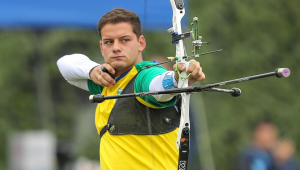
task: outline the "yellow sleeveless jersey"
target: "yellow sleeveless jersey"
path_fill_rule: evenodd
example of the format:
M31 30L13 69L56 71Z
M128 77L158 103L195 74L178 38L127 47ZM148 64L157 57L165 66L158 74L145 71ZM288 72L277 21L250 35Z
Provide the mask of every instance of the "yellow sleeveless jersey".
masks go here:
M176 147L176 143L178 128L177 129L169 133L157 135L111 135L110 133L106 133L102 136L100 144L100 160L101 170L152 170L152 169L159 170L168 170L177 169L178 157L178 151ZM92 94L98 94L100 93L106 96L115 95L119 94L125 87L133 77L147 65L152 65L152 62L142 62L137 64L123 77L112 87L109 88L94 84L92 81L88 81L89 89ZM137 77L135 83L135 92L145 92L149 91L149 84L154 77L163 73L166 71L163 67L152 67L142 71ZM116 99L106 100L102 103L98 103L95 114L95 122L98 133L99 134L101 130L107 123L112 109L115 103ZM174 104L175 98L169 102L161 103L157 102L152 96L144 96L138 99L141 103L150 107L157 108L168 107Z

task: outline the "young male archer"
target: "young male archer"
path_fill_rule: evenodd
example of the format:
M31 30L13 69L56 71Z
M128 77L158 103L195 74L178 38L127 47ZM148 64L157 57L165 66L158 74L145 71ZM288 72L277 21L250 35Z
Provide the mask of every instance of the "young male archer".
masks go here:
M100 148L100 155L101 169L105 170L108 169L116 170L125 169L176 169L178 162L178 151L176 147L176 139L178 131L179 114L173 105L177 98L173 95L164 94L164 95L145 96L129 99L107 100L97 105L95 116L95 122L98 133L101 137ZM100 47L105 63L101 65L92 61L86 56L82 54L75 54L63 56L57 62L60 71L65 79L71 84L88 91L92 94L115 95L120 93L145 92L160 91L172 88L176 88L178 77L177 71L168 71L161 66L146 68L147 66L156 64L148 61L143 61L142 52L146 46L146 42L145 38L142 34L140 19L134 12L120 8L115 8L103 16L99 21L97 26L100 37ZM199 62L192 62L187 69L187 74L191 73L189 80L189 84L204 80L205 76ZM181 71L186 70L185 66L179 63L178 68ZM169 118L173 122L167 122L162 119ZM109 73L102 71L104 67Z

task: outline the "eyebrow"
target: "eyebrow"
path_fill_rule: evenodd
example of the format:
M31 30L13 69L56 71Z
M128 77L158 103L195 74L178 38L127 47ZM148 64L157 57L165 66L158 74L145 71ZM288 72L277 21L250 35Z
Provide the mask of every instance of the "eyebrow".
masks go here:
M133 36L130 35L125 35L121 37L119 38L129 38ZM103 39L103 41L108 40L113 40L110 38L107 38Z
M129 38L133 36L130 35L126 35L119 38L125 38L129 37Z

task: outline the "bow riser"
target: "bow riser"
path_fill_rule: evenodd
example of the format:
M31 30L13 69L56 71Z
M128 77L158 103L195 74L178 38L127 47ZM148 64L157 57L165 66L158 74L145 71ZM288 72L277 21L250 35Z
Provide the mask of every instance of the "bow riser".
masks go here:
M181 170L186 170L188 161L188 156L190 144L190 125L189 112L190 94L185 93L181 93L181 115L179 129L177 137L177 149L179 150L179 154L178 169ZM184 56L186 56L185 54L185 50L183 42L183 39L179 39L178 41L172 42L176 44L176 52L175 56L179 59L175 62L178 64L180 63L185 65L186 69L186 70L181 72L181 76L179 76L178 84L178 88L183 88L188 87L188 76L186 72L189 67L189 62L185 60ZM173 36L176 35L182 35L181 21L185 13L184 5L183 0L170 0L173 11L173 27L171 30Z

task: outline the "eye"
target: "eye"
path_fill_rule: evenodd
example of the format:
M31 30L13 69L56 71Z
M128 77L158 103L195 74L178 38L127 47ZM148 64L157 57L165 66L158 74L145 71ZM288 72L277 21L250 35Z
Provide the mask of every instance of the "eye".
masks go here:
M113 41L103 41L105 42L103 43L108 45L113 43Z
M131 40L130 39L123 39L123 42L127 42Z

